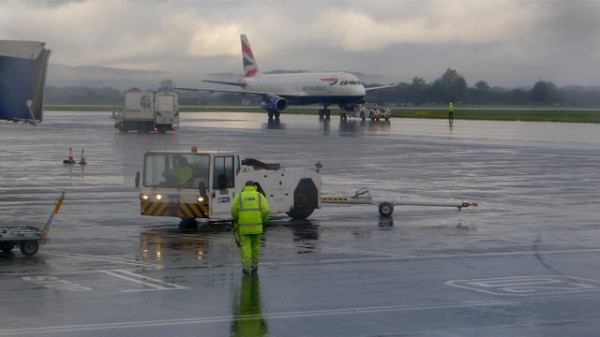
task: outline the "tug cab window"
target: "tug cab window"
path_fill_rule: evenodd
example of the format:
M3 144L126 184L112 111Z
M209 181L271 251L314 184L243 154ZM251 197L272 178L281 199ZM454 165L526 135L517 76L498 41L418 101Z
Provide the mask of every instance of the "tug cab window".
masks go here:
M235 166L234 156L218 156L214 158L213 187L213 189L217 189L221 190L230 188L234 188Z
M207 155L174 153L150 153L145 156L144 167L144 178L143 182L144 186L151 187L188 188L196 188L201 181L208 182L208 175L209 159Z

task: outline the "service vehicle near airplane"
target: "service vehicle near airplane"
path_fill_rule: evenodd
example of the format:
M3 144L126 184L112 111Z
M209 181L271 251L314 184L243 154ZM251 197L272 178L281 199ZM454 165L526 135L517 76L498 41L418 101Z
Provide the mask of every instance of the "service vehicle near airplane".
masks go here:
M367 117L372 121L378 121L381 119L388 121L392 116L391 109L382 107L380 107L375 103L368 103L364 104L357 104L352 112L343 111L339 114L342 119L346 119L349 117L361 118L364 121Z
M122 132L134 131L143 132L158 132L175 131L179 124L179 116L178 93L171 91L148 91L130 90L125 93L124 100L124 105L120 111L113 111L112 118L116 120L114 127Z
M194 225L197 219L231 219L230 208L235 196L240 192L247 181L254 181L259 191L268 198L272 214L286 214L295 219L305 219L321 206L321 177L317 170L305 168L287 168L277 164L270 164L251 158L242 159L239 153L232 152L198 151L197 147L192 147L192 151L150 151L145 153L144 158L143 171L136 176L136 186L142 188L139 195L141 215L178 217L182 220L181 226Z

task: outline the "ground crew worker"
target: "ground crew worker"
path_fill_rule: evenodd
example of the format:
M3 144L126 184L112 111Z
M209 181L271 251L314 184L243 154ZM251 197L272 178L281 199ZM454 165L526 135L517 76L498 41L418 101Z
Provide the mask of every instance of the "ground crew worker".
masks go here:
M174 167L169 170L165 173L166 177L172 182L170 183L175 183L179 187L189 187L192 181L193 175L192 170L187 161L184 157L180 155L174 158Z
M454 112L453 104L451 101L449 104L449 109L448 118L449 120L453 120L453 110Z
M234 224L234 232L237 231L240 236L240 244L242 256L242 266L245 273L257 270L260 257L260 247L263 230L263 226L268 220L270 216L270 207L265 196L258 192L254 182L248 180L240 194L236 195L231 207L231 213Z

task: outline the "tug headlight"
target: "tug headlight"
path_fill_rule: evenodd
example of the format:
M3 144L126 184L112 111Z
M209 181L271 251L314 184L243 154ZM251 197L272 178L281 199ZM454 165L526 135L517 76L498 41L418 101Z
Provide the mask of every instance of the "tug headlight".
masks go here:
M205 200L203 196L198 196L197 199L198 202L201 203L205 201L203 200Z
M140 199L143 201L148 201L152 199L156 200L158 201L162 199L162 195L160 194L153 195L149 194L142 193L141 195L140 193Z

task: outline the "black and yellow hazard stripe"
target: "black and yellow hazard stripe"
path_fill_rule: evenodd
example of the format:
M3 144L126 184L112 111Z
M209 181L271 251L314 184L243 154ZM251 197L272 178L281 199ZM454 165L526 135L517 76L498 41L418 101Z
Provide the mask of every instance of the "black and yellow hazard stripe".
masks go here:
M141 215L154 216L170 216L184 218L208 218L208 205L206 204L189 203L169 202L141 201L140 208Z
M348 201L348 197L338 196L322 196L321 199L323 201Z

